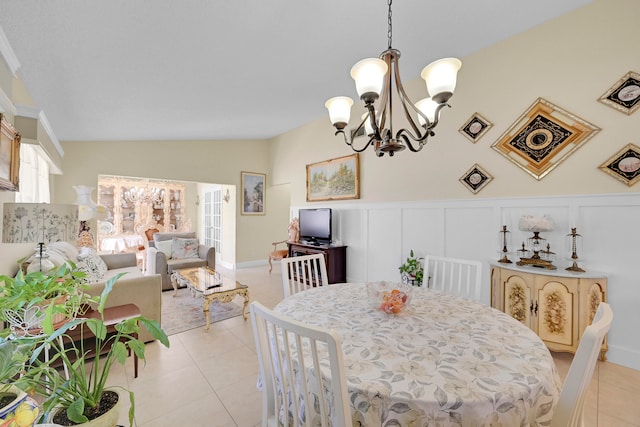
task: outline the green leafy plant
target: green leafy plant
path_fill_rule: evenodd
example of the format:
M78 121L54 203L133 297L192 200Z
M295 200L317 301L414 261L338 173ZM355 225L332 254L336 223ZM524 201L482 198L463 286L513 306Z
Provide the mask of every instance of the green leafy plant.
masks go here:
M416 258L412 249L410 254L405 263L400 266L399 269L405 283L411 284L415 286L421 286L423 281L424 273L424 267L422 263L425 258Z
M65 263L57 269L47 273L35 271L24 274L20 269L15 277L4 275L0 276L0 320L6 321L15 328L22 329L28 328L31 320L37 320L37 326L41 327L46 323L52 329L56 315L60 315L64 318L72 318L79 312L84 304L97 300L92 298L84 292L87 285L82 284L82 279L86 276L84 272L78 271L73 263ZM16 331L9 328L2 332L4 336ZM35 319L24 319L30 316Z
M55 330L48 325L44 326L45 337L35 350L29 360L32 366L25 374L31 387L36 393L45 397L43 407L46 415L56 407L66 411L67 418L76 423L85 423L94 416L90 415L99 408L109 373L114 363L124 364L130 350L134 352L138 358L144 360L145 344L136 337L142 326L165 346L169 348L169 339L157 321L148 319L143 316L125 320L115 325L115 332L107 335L107 327L104 322L104 311L106 300L115 283L123 274L119 274L107 281L97 307L100 318L74 319ZM70 328L88 328L95 337L73 342L67 335L63 348L58 337L65 336ZM132 426L135 409L134 393L123 388L129 395L130 406L129 419ZM48 346L52 355L47 363L40 361L38 357ZM53 366L61 363L68 370L69 379L64 374Z

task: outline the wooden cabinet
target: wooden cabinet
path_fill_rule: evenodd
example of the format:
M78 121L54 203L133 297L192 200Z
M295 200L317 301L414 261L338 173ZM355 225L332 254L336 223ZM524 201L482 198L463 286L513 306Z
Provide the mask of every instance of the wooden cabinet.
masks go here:
M346 246L334 246L328 245L321 246L309 245L302 243L297 243L287 242L288 248L288 257L310 255L320 253L324 254L327 271L328 281L329 284L346 282Z
M98 223L98 242L100 246L101 239L113 235L127 235L141 233L140 227L156 226L160 231L177 231L182 229L185 222L185 185L180 183L143 179L137 179L109 176L100 176L98 184L98 204L105 206L108 212L108 217Z
M526 267L508 266L493 264L491 270L491 302L492 306L510 315L530 328L543 340L550 350L575 353L584 330L592 321L600 301L606 301L607 280L605 275L591 272L575 274L564 271L536 271L534 267ZM606 338L600 354L603 360L607 349Z

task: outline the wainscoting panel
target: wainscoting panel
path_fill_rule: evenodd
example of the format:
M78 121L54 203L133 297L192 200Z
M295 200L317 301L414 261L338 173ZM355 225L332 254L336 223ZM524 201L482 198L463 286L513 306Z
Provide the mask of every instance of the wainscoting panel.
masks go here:
M334 223L334 238L347 246L347 280L354 282L385 280L400 280L398 268L404 261L412 248L419 257L428 254L482 260L484 267L482 300L489 304L489 261L499 259L499 231L505 223L512 235L509 258L514 262L518 261L516 251L532 233L518 230L518 221L524 214L549 215L555 223L553 231L541 233L556 254L555 265L562 269L570 265L566 235L574 225L583 236L583 246L579 264L587 270L602 272L608 274L609 302L614 310L614 322L609 337L609 358L612 362L640 370L640 337L637 327L640 323L640 206L640 193L630 194L588 195L503 199L452 200L370 204L359 202L336 202L322 205L333 209ZM297 210L306 206L291 206L291 217L297 216Z

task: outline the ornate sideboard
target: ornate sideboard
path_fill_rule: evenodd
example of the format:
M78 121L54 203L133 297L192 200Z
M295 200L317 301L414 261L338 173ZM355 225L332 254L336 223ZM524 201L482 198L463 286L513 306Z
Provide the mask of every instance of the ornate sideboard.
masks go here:
M600 301L606 301L607 293L607 276L601 273L593 272L575 273L563 270L541 270L535 267L520 267L513 264L491 263L491 306L510 315L533 330L545 343L551 351L575 353L584 330L592 321ZM600 359L604 361L607 348L606 336L601 349Z

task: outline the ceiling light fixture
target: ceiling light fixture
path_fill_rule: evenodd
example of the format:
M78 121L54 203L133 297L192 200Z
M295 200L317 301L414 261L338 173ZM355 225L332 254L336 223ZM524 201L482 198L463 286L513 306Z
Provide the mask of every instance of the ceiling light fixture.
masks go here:
M441 109L446 106L455 89L457 73L463 63L457 58L444 58L427 65L422 71L421 76L426 82L428 92L431 96L423 99L414 104L409 99L401 83L398 61L401 52L392 48L392 0L388 0L388 48L377 58L368 58L360 61L351 68L351 75L356 83L356 89L367 110L360 125L347 136L344 130L348 123L353 102L351 98L342 96L331 98L325 104L329 112L331 121L337 130L335 135L342 133L346 142L355 152L362 152L372 144L378 158L387 153L392 156L408 147L413 152L419 152L426 144L428 137L434 135L433 129L437 126ZM396 92L412 131L404 128L394 134L392 122L393 118L393 93L394 79ZM370 140L360 149L353 146L354 139L363 127ZM377 106L373 104L380 99Z

